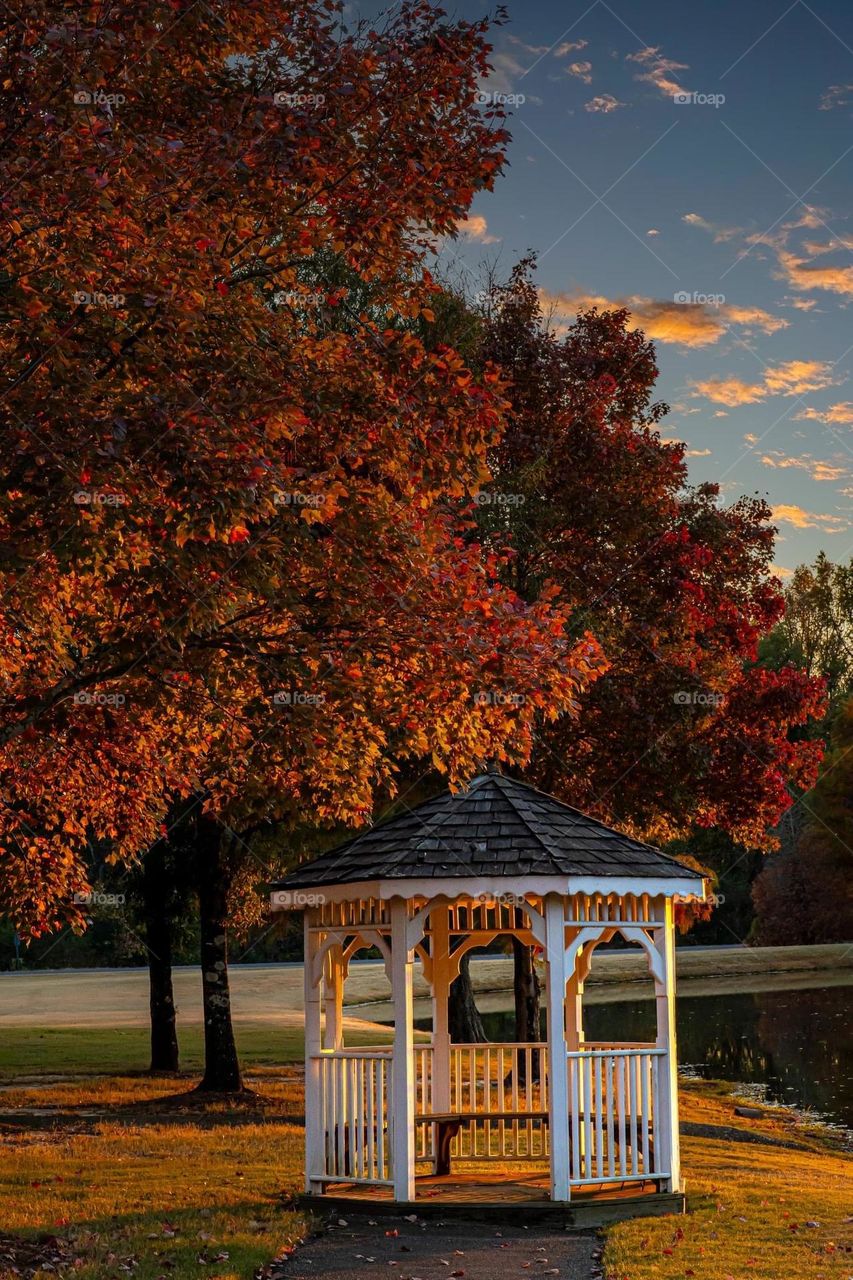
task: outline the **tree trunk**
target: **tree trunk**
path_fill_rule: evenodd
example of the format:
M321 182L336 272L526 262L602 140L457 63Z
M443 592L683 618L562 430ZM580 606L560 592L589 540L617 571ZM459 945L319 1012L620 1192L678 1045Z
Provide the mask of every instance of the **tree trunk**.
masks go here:
M227 959L227 904L231 873L223 844L224 829L215 821L202 815L197 825L197 888L200 918L200 950L204 1015L205 1071L197 1090L205 1092L238 1093L244 1089L232 1026Z
M179 1068L179 1050L172 979L172 926L173 886L167 869L165 846L158 844L148 851L143 863L142 886L145 937L149 975L150 1032L151 1055L150 1070L152 1074L177 1072Z
M480 1015L475 1003L469 968L470 953L466 953L460 960L460 974L451 987L448 1003L450 1039L454 1043L486 1043L487 1038Z
M537 1042L541 1040L540 1002L541 990L539 979L533 961L532 948L513 936L515 1025L515 1040L520 1043ZM518 1060L519 1085L526 1084L526 1055L519 1053ZM539 1055L533 1056L533 1082L537 1082L539 1077L538 1065Z

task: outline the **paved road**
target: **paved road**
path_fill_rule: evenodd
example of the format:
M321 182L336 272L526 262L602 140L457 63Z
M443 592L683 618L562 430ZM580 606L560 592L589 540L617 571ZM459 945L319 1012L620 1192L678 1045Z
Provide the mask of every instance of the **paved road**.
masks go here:
M492 1225L463 1222L410 1221L400 1217L369 1219L353 1216L343 1225L336 1225L306 1243L288 1261L273 1270L273 1280L445 1280L464 1276L465 1280L498 1280L503 1277L558 1277L562 1280L594 1280L602 1274L597 1263L601 1245L594 1235L509 1227L499 1231Z

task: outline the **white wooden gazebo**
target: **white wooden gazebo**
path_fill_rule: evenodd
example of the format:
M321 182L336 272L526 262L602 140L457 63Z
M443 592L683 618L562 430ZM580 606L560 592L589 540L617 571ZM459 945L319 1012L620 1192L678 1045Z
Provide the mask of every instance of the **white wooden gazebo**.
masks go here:
M459 793L447 792L362 833L271 886L273 910L304 910L306 1057L306 1193L371 1194L412 1205L422 1178L432 1188L463 1170L470 1183L488 1161L542 1163L543 1197L557 1203L630 1193L670 1202L681 1189L676 1084L674 902L704 898L703 877L669 857L514 779L487 772ZM466 950L488 946L503 935L542 949L548 1034L542 1043L451 1044L448 1028L448 996ZM656 1039L648 1043L591 1043L583 1037L582 994L595 946L618 935L644 950L656 994ZM390 1049L343 1044L343 987L350 960L358 951L376 948L391 982L395 1033ZM432 1033L428 1042L417 1041L413 1025L413 970L418 961L432 992Z

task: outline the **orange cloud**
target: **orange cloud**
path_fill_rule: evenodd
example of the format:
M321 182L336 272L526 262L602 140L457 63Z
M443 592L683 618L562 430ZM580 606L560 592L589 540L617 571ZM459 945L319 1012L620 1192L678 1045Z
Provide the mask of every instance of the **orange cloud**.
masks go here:
M637 296L616 299L580 292L565 294L540 290L540 299L545 310L559 316L573 318L578 311L597 307L602 310L625 308L631 312L635 328L642 329L650 339L692 348L698 348L716 344L734 325L770 334L787 327L789 322L759 308L724 304L715 305L705 302L691 303Z
M627 105L609 94L605 94L597 96L585 103L585 111L595 113L609 113Z
M829 424L835 423L840 424L853 424L853 402L838 402L825 410L808 407L796 415L797 420L814 420Z
M484 244L493 244L499 242L499 238L489 233L486 220L482 215L471 215L459 220L456 225L459 232L464 238Z
M828 482L844 479L848 474L847 468L825 460L817 459L807 454L800 456L787 456L779 450L770 451L761 457L761 462L768 467L783 469L799 469L808 473L813 480Z
M774 395L800 395L832 385L832 366L829 362L794 360L768 369L762 382L749 383L736 377L726 378L713 378L692 383L694 394L729 407L760 402Z
M626 60L644 66L644 70L636 75L634 79L651 83L667 97L672 97L686 92L678 81L673 78L673 73L689 69L688 65L679 63L665 57L661 54L659 46L655 47L649 46L634 54L627 55Z
M592 64L588 61L578 61L569 65L567 69L568 73L582 80L584 84L592 84Z
M716 403L731 407L759 402L766 397L766 391L762 383L751 384L735 377L729 378L713 378L692 383L695 395L702 396Z
M773 508L773 519L781 523L787 523L799 529L817 528L826 533L840 533L847 527L847 522L840 517L825 513L821 514L809 512L794 504L781 504Z
M784 277L792 288L807 291L818 289L846 296L853 296L853 266L830 266L818 267L811 265L808 257L801 257L785 249L778 249L778 259Z

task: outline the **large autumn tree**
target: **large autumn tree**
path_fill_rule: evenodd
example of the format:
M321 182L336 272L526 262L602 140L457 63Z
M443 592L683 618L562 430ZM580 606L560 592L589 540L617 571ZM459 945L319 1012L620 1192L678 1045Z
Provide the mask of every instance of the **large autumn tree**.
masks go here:
M713 827L754 850L774 847L772 830L798 790L812 785L820 756L821 743L796 740L790 731L820 711L822 682L787 663L774 672L756 663L758 642L782 615L783 597L770 569L774 534L767 505L754 497L723 504L716 485L689 486L683 445L666 440L659 429L668 407L654 398L657 367L654 348L624 310L584 312L563 331L550 327L542 310L531 258L520 263L507 283L492 285L472 322L482 360L498 363L509 383L508 427L489 456L495 482L479 499L479 525L492 546L510 551L506 580L521 596L532 600L549 581L577 621L597 635L611 666L585 697L578 717L541 726L528 776L548 790L608 822L660 843ZM537 1036L535 977L527 957L516 955L518 1037Z
M211 1087L240 1085L228 1020L225 913L239 845L255 824L272 819L360 823L370 814L377 789L392 792L399 761L418 757L458 782L487 757L521 763L530 752L535 718L578 712L578 695L601 665L594 640L566 634L567 611L547 597L522 599L502 582L501 558L464 534L458 503L482 484L504 420L498 374L483 365L475 376L448 344L425 345L411 321L430 322L433 286L422 260L499 170L505 138L498 112L480 109L475 86L488 67L484 25L448 21L427 3L403 3L381 28L344 29L336 4L288 0L194 3L128 0L78 6L35 0L23 19L5 13L0 34L5 84L0 120L5 230L0 327L3 485L0 489L0 620L4 685L0 731L2 906L31 932L79 917L73 892L85 889L85 852L92 841L106 842L114 859L130 859L167 836L170 805L189 801L195 826ZM317 288L317 257L331 258L354 287ZM520 702L476 694L510 689L523 691ZM351 310L347 326L329 322L339 307Z

